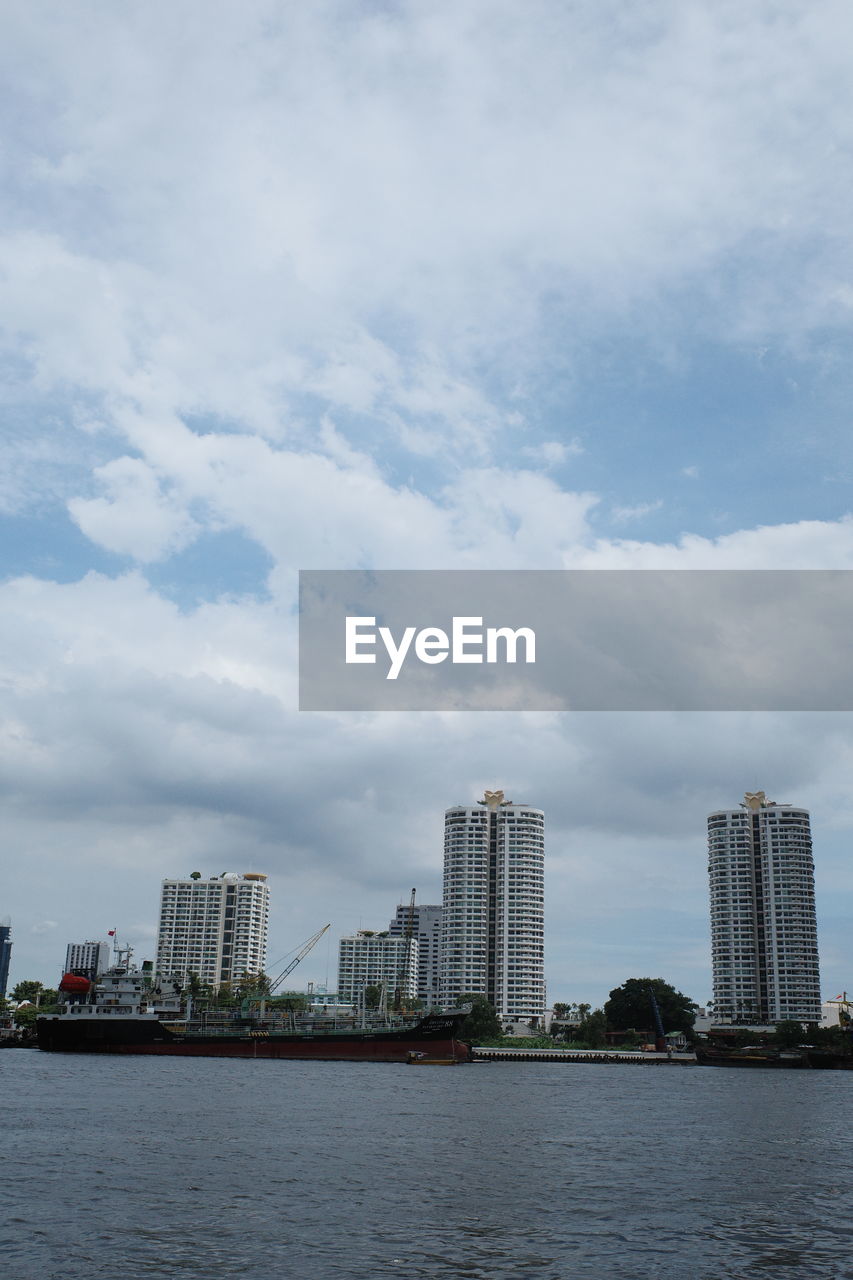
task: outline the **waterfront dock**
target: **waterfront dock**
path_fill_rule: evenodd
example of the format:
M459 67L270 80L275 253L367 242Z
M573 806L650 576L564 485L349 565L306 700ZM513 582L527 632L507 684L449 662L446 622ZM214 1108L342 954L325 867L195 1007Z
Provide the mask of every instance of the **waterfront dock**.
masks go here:
M696 1056L692 1053L659 1053L628 1050L587 1050L518 1048L506 1047L495 1048L474 1046L472 1050L472 1061L477 1062L542 1062L655 1065L696 1065Z

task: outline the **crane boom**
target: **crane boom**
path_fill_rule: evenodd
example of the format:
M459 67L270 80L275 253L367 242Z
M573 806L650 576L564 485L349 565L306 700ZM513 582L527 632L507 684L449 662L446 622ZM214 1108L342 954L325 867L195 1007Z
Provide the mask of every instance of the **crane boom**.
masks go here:
M411 895L403 936L407 945L405 946L398 975L394 999L394 1008L399 1011L403 1002L403 988L411 955L411 940L414 934L416 889L412 888Z
M413 935L414 930L415 912L416 889L412 888L410 902L405 932L405 937L410 940Z
M656 1034L655 1048L657 1052L662 1052L666 1050L667 1046L663 1024L658 1003L653 989L650 987L646 990L650 1000L655 1022Z
M328 923L305 943L283 971L269 986L269 994L272 994L301 961L312 949L330 927L330 923Z

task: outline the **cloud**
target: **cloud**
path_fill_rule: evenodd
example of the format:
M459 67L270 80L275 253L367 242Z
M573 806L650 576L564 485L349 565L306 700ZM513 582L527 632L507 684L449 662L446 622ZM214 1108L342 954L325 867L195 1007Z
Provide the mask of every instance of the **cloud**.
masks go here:
M423 902L439 896L443 808L497 786L547 809L549 942L569 958L569 968L550 971L580 995L608 989L626 976L638 909L657 913L694 938L705 932L704 815L756 786L815 809L821 902L843 902L853 890L845 858L852 816L849 717L834 715L560 715L545 714L301 715L295 711L293 617L272 602L223 601L184 611L164 601L136 574L117 579L91 575L67 586L27 579L1 588L9 733L1 742L4 808L10 837L27 871L25 894L15 890L9 902L19 940L15 970L21 977L55 952L24 945L34 901L56 922L63 940L136 920L141 947L150 941L160 877L185 870L258 869L272 875L275 906L272 947L279 954L330 918L335 931L380 924L414 883ZM642 954L696 997L708 995L704 960L676 959L666 936ZM609 942L616 949L585 977L591 946ZM826 939L841 955L840 927L829 921ZM563 938L566 903L573 919L569 951ZM305 973L322 981L322 965Z
M177 6L16 8L9 13L0 58L11 101L6 196L0 234L0 351L11 421L1 500L8 514L34 513L44 534L61 503L91 543L147 571L70 574L64 584L23 576L0 586L4 658L1 798L10 842L26 872L12 898L17 966L51 980L62 957L29 934L49 914L61 943L130 920L149 941L159 876L199 865L215 871L248 862L273 874L280 952L333 916L341 930L381 919L417 880L426 897L439 893L442 809L500 783L549 810L550 931L562 981L621 982L638 908L704 930L703 813L762 783L831 817L822 856L829 893L850 893L841 858L853 812L847 720L494 717L298 716L295 706L295 570L299 567L853 568L852 517L802 518L781 493L777 515L714 539L692 531L694 512L664 544L596 534L601 493L625 492L624 519L644 505L607 473L619 458L600 441L607 414L661 474L682 449L611 399L599 419L574 413L583 380L606 391L621 377L629 341L643 345L640 363L689 377L695 349L773 348L830 377L850 342L849 164L853 95L845 57L853 20L847 5L599 7L585 15L556 3L364 6L206 5ZM269 597L188 602L167 578L172 559L234 529L270 556ZM679 942L677 984L700 995L707 971ZM643 959L665 972L671 953L662 927ZM762 443L768 457L781 427L769 413ZM553 478L572 459L572 488ZM602 955L599 977L583 955Z
M534 446L527 446L522 449L522 455L545 467L557 467L565 463L569 458L579 456L584 453L584 448L580 440L576 437L568 441L546 441Z
M52 920L42 920L32 925L30 931L32 934L41 935L49 933L57 928L57 922Z
M846 183L843 164L853 113L839 52L852 17L841 3L818 12L790 7L778 22L765 10L702 5L655 21L606 4L589 23L545 0L524 7L446 6L275 11L258 0L205 25L206 8L194 3L149 17L91 9L73 19L57 6L47 27L24 9L11 18L6 42L9 83L20 107L9 143L18 174L0 246L5 301L0 317L36 391L63 386L102 395L107 416L122 402L166 413L209 413L275 440L315 420L305 397L382 424L385 434L419 456L455 446L483 454L506 428L497 391L504 367L521 383L547 359L570 367L613 322L662 328L661 346L672 345L684 308L662 304L690 293L693 330L741 341L760 332L798 343L826 324L849 328ZM813 148L801 120L824 120L825 147ZM543 342L559 316L558 347Z
M654 501L622 506L614 506L611 510L610 515L615 524L623 524L642 519L648 515L663 508L663 499L658 499Z
M68 502L69 512L88 538L111 551L130 555L143 562L156 560L181 549L192 541L199 527L175 496L165 491L152 469L139 459L123 457L95 469L94 476L107 491L108 497L88 499L76 498Z

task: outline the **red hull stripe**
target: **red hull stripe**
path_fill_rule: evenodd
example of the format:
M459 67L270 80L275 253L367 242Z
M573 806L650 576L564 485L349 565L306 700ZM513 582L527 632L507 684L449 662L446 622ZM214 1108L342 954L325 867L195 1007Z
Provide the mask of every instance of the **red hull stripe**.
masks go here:
M406 1062L409 1052L428 1052L430 1057L449 1057L461 1062L467 1061L470 1055L467 1045L454 1040L407 1040L383 1041L379 1039L335 1044L333 1040L293 1041L258 1040L214 1043L209 1041L201 1043L184 1042L113 1043L93 1041L64 1046L56 1045L52 1051L117 1054L241 1058L287 1060Z

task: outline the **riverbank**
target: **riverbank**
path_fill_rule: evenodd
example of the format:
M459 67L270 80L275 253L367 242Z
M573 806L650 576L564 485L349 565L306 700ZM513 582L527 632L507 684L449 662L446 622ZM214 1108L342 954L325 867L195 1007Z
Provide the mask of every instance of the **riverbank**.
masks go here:
M627 1050L578 1050L546 1048L542 1049L482 1046L472 1048L472 1062L535 1062L588 1063L610 1065L626 1064L637 1065L696 1065L696 1055L692 1053L662 1053Z

